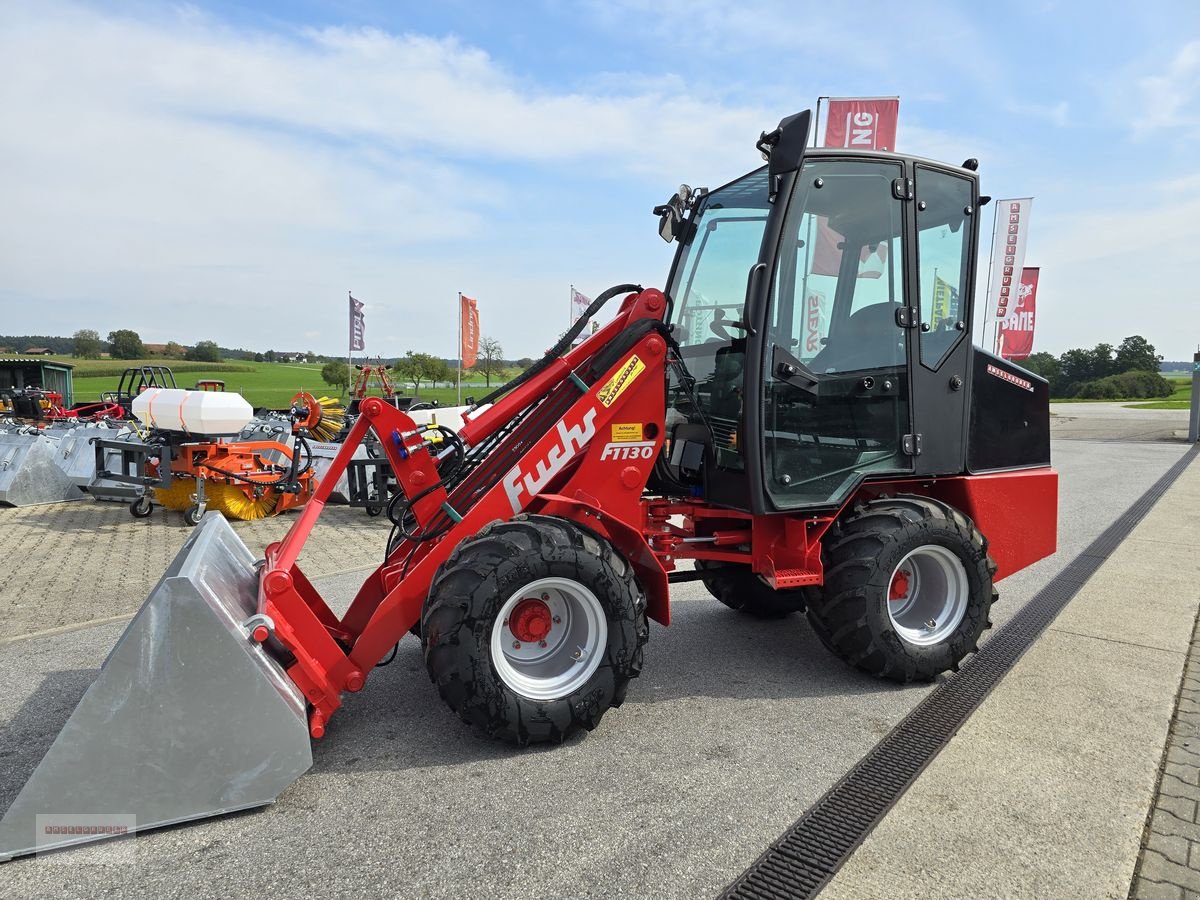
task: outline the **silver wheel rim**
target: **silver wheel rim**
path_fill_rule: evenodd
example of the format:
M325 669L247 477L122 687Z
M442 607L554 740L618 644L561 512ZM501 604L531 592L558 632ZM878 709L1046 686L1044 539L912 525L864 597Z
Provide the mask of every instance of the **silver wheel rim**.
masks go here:
M500 609L493 623L490 646L492 663L501 681L514 692L534 700L554 700L569 696L589 680L600 664L607 644L607 622L601 603L587 587L571 579L550 577L531 582L510 596ZM548 631L531 641L530 627L510 620L514 613L524 613L533 603L534 621L547 621L542 607L549 613Z
M893 571L889 584L887 603L888 616L895 631L906 642L919 646L931 646L942 642L956 631L964 618L969 603L970 587L965 567L954 551L939 545L925 545L914 550L905 556Z

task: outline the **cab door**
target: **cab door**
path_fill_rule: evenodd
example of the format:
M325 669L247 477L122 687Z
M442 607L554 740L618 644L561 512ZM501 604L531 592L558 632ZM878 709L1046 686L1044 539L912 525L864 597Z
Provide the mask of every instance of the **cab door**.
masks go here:
M772 289L761 338L763 373L760 428L750 435L761 442L762 485L768 510L839 505L865 477L912 472L913 459L904 446L910 431L910 289L904 271L904 236L911 229L905 165L897 158L842 157L807 158L797 176L779 238Z
M914 315L909 359L913 431L904 441L913 455L914 471L919 474L953 474L965 470L966 414L971 344L978 199L977 180L968 174L917 163L913 165L915 239L910 242L909 255Z

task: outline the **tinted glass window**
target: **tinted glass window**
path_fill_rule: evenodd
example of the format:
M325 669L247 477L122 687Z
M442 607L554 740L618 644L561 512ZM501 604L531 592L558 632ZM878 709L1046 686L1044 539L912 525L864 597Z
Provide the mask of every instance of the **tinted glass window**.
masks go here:
M966 211L972 204L972 187L968 180L945 173L918 167L916 180L920 302L920 352L922 364L935 369L948 352L967 332L968 283L969 225Z

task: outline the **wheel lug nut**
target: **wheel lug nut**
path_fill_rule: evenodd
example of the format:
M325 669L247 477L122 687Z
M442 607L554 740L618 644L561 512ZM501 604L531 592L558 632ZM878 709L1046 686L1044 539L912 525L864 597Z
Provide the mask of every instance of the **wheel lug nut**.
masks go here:
M546 648L547 646L547 642L543 640L539 642L539 647L542 648Z
M513 649L520 649L522 644L518 641L514 641L513 644Z
M543 602L547 602L551 599L548 593L543 592L541 595L541 598Z
M553 616L553 623L556 624L561 624L561 617L557 616Z

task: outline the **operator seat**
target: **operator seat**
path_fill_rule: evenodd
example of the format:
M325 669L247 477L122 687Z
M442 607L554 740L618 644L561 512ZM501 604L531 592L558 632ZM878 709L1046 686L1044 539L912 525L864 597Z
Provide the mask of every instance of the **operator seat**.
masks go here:
M895 318L896 303L883 302L866 306L850 315L843 326L832 334L829 342L812 360L809 367L818 374L843 372L869 368L899 367L904 364L904 335Z

